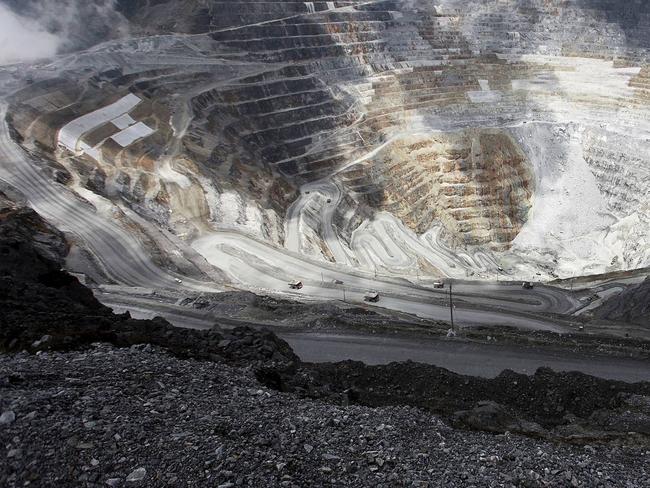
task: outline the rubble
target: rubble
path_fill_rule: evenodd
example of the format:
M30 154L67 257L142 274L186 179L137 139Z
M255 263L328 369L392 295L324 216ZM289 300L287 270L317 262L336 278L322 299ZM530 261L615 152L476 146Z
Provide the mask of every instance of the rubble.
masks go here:
M0 245L12 259L0 262L0 451L0 485L9 487L45 485L98 487L203 485L224 487L257 486L445 486L642 486L650 473L650 383L628 384L571 373L557 373L542 369L531 377L506 371L493 380L457 375L441 368L408 362L373 367L353 362L320 365L302 363L287 344L271 332L241 326L228 331L217 327L202 331L174 328L163 319L133 320L128 314L116 315L98 302L78 280L60 269L61 237L35 214L5 211L0 219ZM282 308L283 302L260 300L258 304ZM359 314L375 320L376 314Z
M509 434L496 434L458 430L423 409L405 406L336 405L330 402L308 400L261 386L250 368L233 367L227 364L174 357L162 348L119 348L99 344L83 351L0 355L0 410L11 408L16 412L16 422L0 427L0 485L8 487L51 484L62 486L199 486L302 487L306 486L405 487L527 486L642 487L650 475L649 450L635 443L614 447L592 443L583 447Z

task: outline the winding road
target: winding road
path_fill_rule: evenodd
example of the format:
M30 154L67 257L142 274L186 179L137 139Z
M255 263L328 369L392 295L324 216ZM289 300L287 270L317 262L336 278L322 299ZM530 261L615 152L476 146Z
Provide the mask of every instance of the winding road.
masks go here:
M337 263L347 265L353 262L334 229L333 224L334 213L341 200L341 191L335 183L328 181L322 180L301 186L301 195L288 209L286 218L285 239L285 248L295 252L301 252L301 242L303 219L303 215L308 209L314 214L318 214L322 223L322 238L328 247Z
M442 320L449 320L448 289L437 289L417 285L403 279L394 277L375 277L371 274L330 263L312 261L303 255L272 246L267 243L233 231L215 232L193 242L194 249L211 263L219 267L243 288L247 288L263 293L284 290L291 296L298 299L319 298L363 302L363 296L370 289L380 293L380 300L377 305L386 308L414 314L423 318ZM531 315L544 312L567 313L580 303L563 290L551 287L539 286L531 290L523 290L518 284L487 284L467 282L455 282L455 317L460 325L509 325L521 328L565 332L565 328L554 321ZM294 279L299 279L305 284L301 290L289 290L287 283Z
M356 270L344 265L315 261L300 253L276 247L236 231L215 231L193 242L192 247L210 263L223 271L241 288L268 294L282 293L297 299L331 299L362 303L364 294L371 289L381 294L379 306L436 320L447 320L449 316L447 290L438 290L395 277L375 277L372 273ZM54 225L80 241L93 255L107 276L114 282L122 285L195 290L219 291L215 284L180 277L160 268L152 261L144 244L134 233L121 226L115 219L108 218L76 195L68 188L51 180L22 148L11 139L5 118L7 108L3 105L0 109L0 177L25 195L32 207ZM513 284L490 285L458 281L455 285L455 318L460 325L509 325L522 328L564 332L566 328L537 314L549 312L568 313L580 304L567 292L557 288L539 286L532 290L524 290ZM287 282L293 279L300 279L305 283L304 289L290 293ZM334 191L332 186L314 186L315 191Z
M288 327L278 327L268 323L256 324L249 319L228 319L220 316L217 320L222 326L231 327L243 324L270 328L288 342L302 360L312 362L334 362L346 360L361 361L369 365L384 364L409 360L443 367L460 374L491 378L508 369L525 374L533 374L539 367L549 367L557 371L576 371L600 377L630 382L650 381L650 371L647 360L597 355L592 353L574 352L568 354L564 351L547 348L534 349L499 343L483 343L454 339L397 337L393 335L367 334L350 331L293 331ZM134 317L148 319L161 315L177 326L200 329L211 328L216 318L204 310L191 309L172 303L160 303L155 297L124 295L121 290L103 287L98 298L118 312L129 310Z
M85 247L89 249L107 277L117 283L132 286L146 285L151 287L174 288L178 286L177 277L162 269L153 263L144 245L133 232L128 231L115 222L101 216L93 206L79 198L68 188L51 180L35 163L28 154L11 139L5 118L7 109L3 104L0 108L0 178L21 192L28 200L30 206L52 224L62 231L78 239ZM201 282L193 285L201 287ZM193 286L190 282L185 286Z

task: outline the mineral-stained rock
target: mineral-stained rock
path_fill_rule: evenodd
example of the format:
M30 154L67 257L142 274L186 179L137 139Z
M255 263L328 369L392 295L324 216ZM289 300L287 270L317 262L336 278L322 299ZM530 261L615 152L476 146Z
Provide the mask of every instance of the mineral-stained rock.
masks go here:
M70 26L53 17L47 25L58 32L70 32L79 48L110 40L78 55L57 61L11 96L8 120L14 138L32 151L36 147L66 179L133 209L159 227L190 239L211 225L228 225L280 246L286 243L285 218L303 183L342 183L332 230L325 227L320 211L323 203L316 198L300 212L302 240L297 249L318 259L342 261L348 253L352 265L366 266L351 237L385 211L422 237L443 227L439 247L449 246L461 276L484 269L486 260L466 264L464 256L475 250L520 262L522 276L533 271L572 277L577 269L591 273L630 269L650 265L648 209L650 180L647 137L650 94L649 3L608 0L495 0L467 1L273 2L185 0L181 1L81 2ZM63 126L129 94L141 100L123 118L102 121L79 137L83 151L64 150L57 140ZM148 127L146 136L120 145L119 128L130 121ZM12 8L36 18L37 2L10 1ZM403 250L418 260L437 260L416 244ZM387 258L378 267L403 271ZM92 29L78 30L92 19ZM339 240L345 255L331 242Z
M533 188L533 174L525 156L510 137L502 131L470 131L425 137L408 137L397 141L373 158L358 165L352 166L340 176L348 190L359 193L370 206L393 213L418 233L424 233L436 221L442 221L451 240L468 244L488 244L496 248L509 245L527 219Z

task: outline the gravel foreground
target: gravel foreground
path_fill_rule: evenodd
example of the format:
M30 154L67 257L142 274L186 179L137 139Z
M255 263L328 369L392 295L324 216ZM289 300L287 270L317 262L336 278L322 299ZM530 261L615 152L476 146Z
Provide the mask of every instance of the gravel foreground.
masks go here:
M178 359L161 349L147 345L121 349L101 343L84 352L42 352L38 354L0 355L0 486L114 487L123 486L290 487L323 486L388 487L398 486L435 487L544 487L650 487L650 452L637 448L561 445L515 435L498 435L453 429L433 415L411 407L372 408L359 406L340 406L303 399L260 386L251 367L236 367L216 362Z
M406 363L375 367L352 362L320 365L302 363L287 343L270 332L246 327L200 331L175 328L163 319L134 320L127 314L115 315L75 278L60 269L68 249L63 235L32 211L2 200L0 193L0 305L0 488L21 486L54 487L206 486L215 488L344 486L359 487L499 487L575 486L650 487L650 384L629 385L575 374L559 374L546 369L528 377L505 371L493 380L460 376L434 366ZM571 444L551 441L566 438Z

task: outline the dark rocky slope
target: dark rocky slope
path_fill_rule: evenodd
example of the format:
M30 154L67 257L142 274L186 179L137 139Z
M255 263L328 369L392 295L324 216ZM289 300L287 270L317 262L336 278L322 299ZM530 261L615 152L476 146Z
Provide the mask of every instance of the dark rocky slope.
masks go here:
M650 383L633 385L541 369L532 377L506 372L492 380L460 376L441 368L410 363L373 367L351 362L328 365L303 364L274 333L248 329L196 331L173 328L163 319L145 321L114 314L59 265L67 249L64 237L33 212L2 198L0 208L0 348L0 459L1 486L123 486L318 486L643 486L650 470L646 451L650 445ZM550 444L551 440L591 445Z
M271 387L314 399L323 399L342 404L353 403L376 407L403 405L415 406L439 414L459 427L503 433L510 432L580 444L597 443L632 444L650 446L650 383L630 384L597 378L579 373L559 373L542 367L531 377L506 370L494 379L489 379L459 375L439 367L411 362L374 366L368 366L358 362L348 361L334 364L302 365L296 370L282 371L275 367L265 367L258 370L257 375L261 382Z
M0 194L0 329L0 351L13 352L24 350L79 349L98 341L109 342L117 346L127 346L144 343L162 346L178 356L220 360L227 359L240 361L269 360L284 362L293 361L297 359L287 344L271 333L242 327L227 333L219 328L203 331L176 328L163 319L145 320L132 319L128 313L117 315L96 300L92 292L71 275L61 269L63 258L67 252L67 245L63 235L51 226L32 210L16 205Z
M646 278L643 282L627 288L620 294L608 299L600 306L592 312L593 317L597 318L650 326L650 278Z
M647 450L638 447L576 446L558 444L515 435L498 435L457 430L421 409L399 406L372 408L354 405L343 407L320 401L308 401L258 385L251 370L208 361L180 360L158 348L148 346L117 349L104 345L81 352L0 355L0 482L1 486L130 487L200 486L205 487L318 487L322 486L387 487L641 487L646 486L650 471Z

